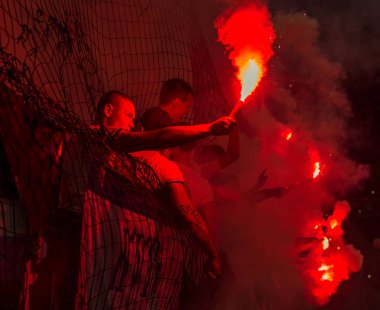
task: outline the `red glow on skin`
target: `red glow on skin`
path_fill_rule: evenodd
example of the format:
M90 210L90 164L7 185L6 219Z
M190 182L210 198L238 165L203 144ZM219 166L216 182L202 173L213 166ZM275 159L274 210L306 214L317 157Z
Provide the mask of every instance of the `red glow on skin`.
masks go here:
M244 101L250 94L252 94L267 71L266 63L273 54L272 46L275 36L273 26L270 20L270 15L266 7L253 4L238 8L233 11L229 10L215 21L215 26L218 32L218 39L225 47L231 60L233 65L236 69L236 76L241 84L241 90L240 101Z

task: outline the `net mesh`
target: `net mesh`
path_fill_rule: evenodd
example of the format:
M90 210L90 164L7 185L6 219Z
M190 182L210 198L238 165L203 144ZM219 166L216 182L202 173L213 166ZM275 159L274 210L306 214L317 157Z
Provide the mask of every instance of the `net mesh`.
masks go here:
M127 154L116 155L102 143L103 133L88 126L93 121L96 103L104 92L113 89L123 91L136 102L137 118L147 109L157 105L159 90L164 80L174 77L182 78L194 87L195 94L193 107L186 118L195 123L208 121L226 112L227 106L219 88L207 49L200 30L192 1L145 0L125 1L14 1L3 0L0 4L0 92L1 138L0 149L1 165L0 194L0 299L2 309L28 308L49 309L92 308L96 309L155 308L178 308L181 283L185 277L188 283L197 283L206 257L189 231L183 228L175 213L164 200L164 186L149 166ZM41 260L28 257L37 243ZM42 230L47 245L34 234L36 227Z

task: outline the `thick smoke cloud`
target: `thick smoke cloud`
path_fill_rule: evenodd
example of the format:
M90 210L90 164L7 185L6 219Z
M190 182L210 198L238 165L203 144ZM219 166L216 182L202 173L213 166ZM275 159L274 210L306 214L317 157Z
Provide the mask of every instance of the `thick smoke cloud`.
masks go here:
M332 58L343 64L347 72L356 77L363 76L373 76L378 73L380 66L380 62L377 56L380 52L380 46L378 43L380 35L380 29L379 25L380 17L380 3L376 0L369 0L363 1L351 0L345 1L341 0L333 1L309 1L289 0L285 1L273 0L268 2L273 11L281 10L286 12L293 11L299 11L306 12L318 20L321 28L321 32L320 41L322 49Z
M267 105L272 114L281 123L296 129L302 139L309 140L318 150L326 165L326 178L331 184L330 189L341 194L350 189L368 175L368 170L350 160L343 147L346 141L350 117L352 116L351 107L346 94L341 85L344 76L344 72L340 64L332 61L322 52L318 45L319 27L317 20L309 17L304 13L297 13L291 14L277 13L274 17L275 26L277 30L278 40L276 44L276 57L272 63L271 75L268 79L267 96Z
M345 148L348 138L349 127L353 112L345 90L341 86L345 77L345 61L350 62L349 57L355 58L358 67L366 71L367 61L357 60L357 53L350 49L351 56L340 58L338 50L348 46L349 41L342 37L339 44L333 45L327 50L328 42L332 41L332 33L339 31L339 27L333 27L332 22L321 25L316 4L309 7L314 10L313 18L305 13L298 1L270 2L277 39L275 43L275 57L270 61L268 76L260 85L257 93L253 96L239 119L240 128L243 133L241 160L228 171L239 175L242 190L250 188L262 170L267 168L268 180L265 187L286 186L289 192L280 199L271 198L257 205L248 202L222 209L221 221L222 239L236 277L235 286L228 308L235 309L242 305L260 308L271 307L275 309L305 309L312 304L301 267L296 263L303 240L307 239L307 225L316 221L323 221L325 213L332 214L335 203L369 176L369 168L350 159ZM312 173L313 162L316 158L321 161L322 173L318 180L306 181ZM360 265L362 256L351 247L346 246L356 264ZM283 136L289 130L294 134L288 142ZM232 102L236 100L236 93L232 91L227 94ZM329 35L324 32L328 26L332 27ZM232 1L232 7L242 2ZM326 15L321 21L326 23ZM350 13L352 7L345 12ZM225 90L232 86L226 85Z

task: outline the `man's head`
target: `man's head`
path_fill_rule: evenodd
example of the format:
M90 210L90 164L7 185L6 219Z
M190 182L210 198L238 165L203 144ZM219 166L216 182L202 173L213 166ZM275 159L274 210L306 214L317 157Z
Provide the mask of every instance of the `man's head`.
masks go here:
M161 89L160 94L159 104L160 108L166 111L169 115L171 119L174 123L181 121L184 116L188 113L192 104L193 98L193 89L188 83L181 79L177 78L173 78L164 82Z
M121 92L117 91L109 91L100 99L97 106L96 115L96 122L98 125L105 126L117 127L122 128L129 131L134 127L135 109L134 105L132 101L128 96Z

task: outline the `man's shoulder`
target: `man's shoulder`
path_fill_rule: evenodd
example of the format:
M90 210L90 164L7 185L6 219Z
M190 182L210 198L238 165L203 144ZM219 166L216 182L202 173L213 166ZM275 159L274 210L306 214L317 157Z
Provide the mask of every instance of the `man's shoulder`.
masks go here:
M152 165L156 166L156 165L171 163L171 161L170 161L158 151L152 150L145 150L143 151L139 151L130 153L132 156L141 160L145 161L152 166Z
M170 160L157 151L139 151L131 153L133 157L144 162L152 168L159 178L163 183L178 182L183 182L183 176L181 172L176 163Z
M170 117L168 113L159 107L154 107L145 111L141 116L139 124L146 130L152 130L161 128L169 126L172 122Z
M90 134L96 137L104 138L108 139L112 139L116 138L119 134L121 134L125 135L130 133L130 132L124 129L119 127L107 126L103 127L96 125L91 125L89 128Z
M149 158L156 157L161 155L158 151L152 150L145 150L141 151L131 152L130 155L132 155L134 157L145 158Z
M140 119L141 121L145 120L150 121L154 120L156 121L160 120L161 121L171 121L169 114L164 110L159 107L152 107L144 112L141 117ZM154 119L149 119L152 118Z

